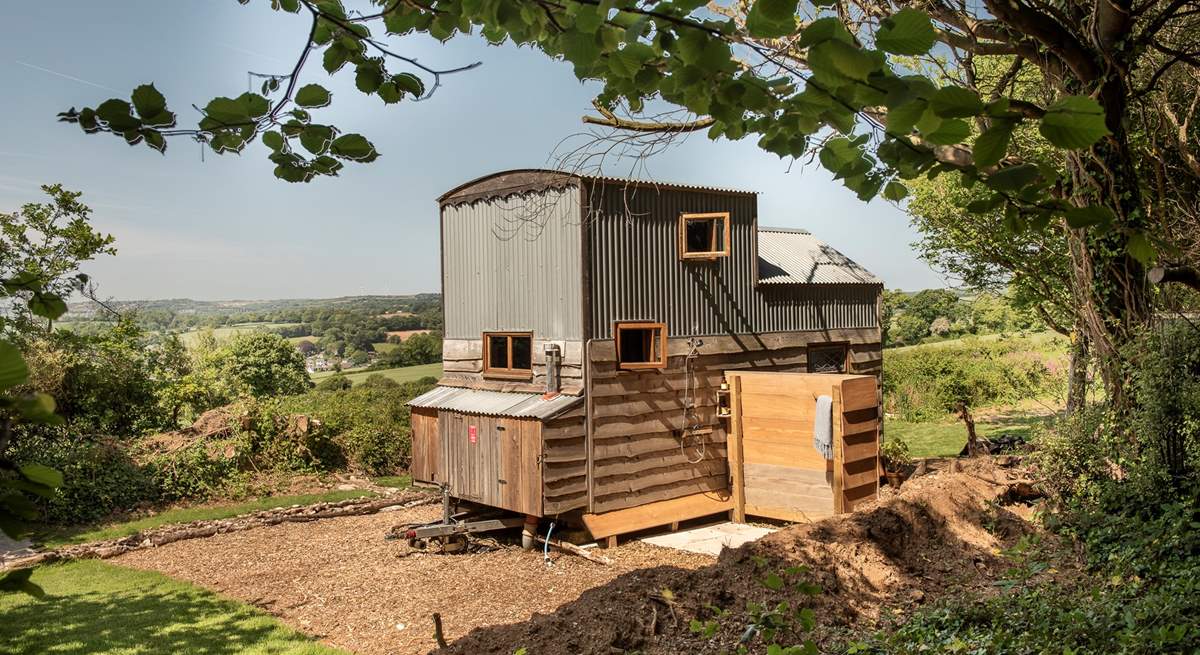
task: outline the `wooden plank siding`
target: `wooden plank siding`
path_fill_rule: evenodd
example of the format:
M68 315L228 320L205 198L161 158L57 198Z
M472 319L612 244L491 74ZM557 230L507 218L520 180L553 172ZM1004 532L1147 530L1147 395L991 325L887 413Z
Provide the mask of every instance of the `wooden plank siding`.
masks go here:
M438 417L446 481L454 497L534 516L542 515L543 488L541 462L542 450L542 423L536 419L481 416L441 410ZM474 442L471 438L472 426L475 430Z
M589 511L597 514L704 492L727 492L730 487L726 445L729 422L717 417L717 391L727 371L806 371L808 344L849 341L851 366L872 365L881 358L878 328L856 328L819 331L705 337L692 364L692 375L687 375L688 338L668 338L666 369L649 371L619 370L613 340L593 340L588 347L588 408L592 423L592 499ZM770 448L771 430L782 430L774 439L793 439L794 423L763 425L746 431L744 446ZM684 416L684 396L690 387L693 391L695 416ZM781 400L795 404L794 398L762 398L764 407ZM700 433L688 435L684 445L680 439L695 424Z
M542 429L542 436L544 444L543 457L543 512L547 517L586 507L587 495L586 407L582 404L567 412L545 422Z
M547 364L544 348L545 344L552 343L559 345L561 353L561 362L559 368L561 393L578 396L582 391L582 344L577 341L541 340L535 332L532 347L532 377L528 380L518 380L490 378L483 374L483 345L482 336L478 339L452 339L443 341L443 376L439 381L439 385L494 391L530 393L546 392Z

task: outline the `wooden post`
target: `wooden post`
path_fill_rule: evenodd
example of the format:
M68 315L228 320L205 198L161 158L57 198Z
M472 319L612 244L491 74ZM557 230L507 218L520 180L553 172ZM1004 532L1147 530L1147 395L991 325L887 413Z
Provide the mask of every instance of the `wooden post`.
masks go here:
M730 401L731 409L730 428L727 447L731 479L731 496L733 500L733 506L731 510L731 521L738 523L744 523L746 519L745 510L744 458L742 438L742 404L741 393L742 383L741 376L735 374L730 385Z
M842 390L840 381L832 386L832 399L831 416L832 420L833 470L833 497L834 513L846 513L844 487L844 478L845 474L844 465L843 412Z

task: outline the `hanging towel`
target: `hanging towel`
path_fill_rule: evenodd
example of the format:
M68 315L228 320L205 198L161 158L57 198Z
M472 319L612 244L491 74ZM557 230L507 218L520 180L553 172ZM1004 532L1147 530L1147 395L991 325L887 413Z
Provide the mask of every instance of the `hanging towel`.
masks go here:
M832 398L828 395L820 395L816 400L813 431L814 437L814 448L828 460L833 459L832 429Z

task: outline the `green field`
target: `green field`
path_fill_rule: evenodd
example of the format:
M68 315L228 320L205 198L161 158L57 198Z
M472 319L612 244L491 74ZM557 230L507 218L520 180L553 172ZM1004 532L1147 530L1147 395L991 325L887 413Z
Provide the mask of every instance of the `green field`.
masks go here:
M370 375L378 374L401 383L414 381L427 376L438 377L442 376L442 363L437 363L381 370L344 373L346 377L356 384L364 380ZM336 373L332 371L328 371L309 374L314 381L318 382Z
M31 653L126 655L146 653L188 653L264 655L332 655L346 652L321 645L255 608L154 572L129 569L90 559L34 569L31 581L41 587L46 595L42 600L22 593L0 592L0 655Z
M958 345L971 341L978 341L982 342L1006 340L1019 340L1033 351L1051 353L1062 353L1066 348L1067 342L1066 338L1059 334L1051 331L1044 332L974 335L906 346L892 347L885 348L885 365L887 353L896 353L920 349L927 349Z
M961 421L915 422L887 419L884 425L884 439L898 438L907 443L912 457L953 457L958 455L966 443L966 427ZM1015 413L977 419L976 430L981 437L989 437L1004 434L1016 434L1028 439L1036 428L1050 421L1052 416Z
M399 347L402 344L383 342L372 344L375 351L381 354L387 353L392 351Z

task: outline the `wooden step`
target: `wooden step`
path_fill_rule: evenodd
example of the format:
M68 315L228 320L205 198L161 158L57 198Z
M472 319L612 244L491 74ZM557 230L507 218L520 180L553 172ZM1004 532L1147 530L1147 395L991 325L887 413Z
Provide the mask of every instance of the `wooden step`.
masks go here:
M582 518L584 524L594 538L598 539L635 532L659 526L666 526L678 522L726 512L732 509L732 499L727 495L711 492L694 494L664 501L658 501L635 507L597 514L584 514Z

